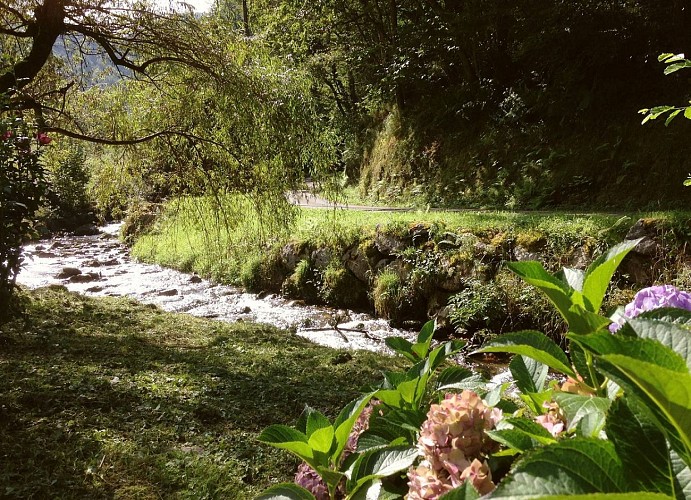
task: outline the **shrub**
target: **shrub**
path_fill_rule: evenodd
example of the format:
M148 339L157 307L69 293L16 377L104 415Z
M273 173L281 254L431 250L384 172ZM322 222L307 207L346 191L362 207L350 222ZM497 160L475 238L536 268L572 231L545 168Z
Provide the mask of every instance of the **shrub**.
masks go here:
M44 168L41 161L41 148L50 143L51 139L44 133L36 133L36 128L19 116L4 115L0 120L0 222L0 299L0 321L8 315L17 276L22 264L21 245L35 234L35 216L46 196L48 186Z

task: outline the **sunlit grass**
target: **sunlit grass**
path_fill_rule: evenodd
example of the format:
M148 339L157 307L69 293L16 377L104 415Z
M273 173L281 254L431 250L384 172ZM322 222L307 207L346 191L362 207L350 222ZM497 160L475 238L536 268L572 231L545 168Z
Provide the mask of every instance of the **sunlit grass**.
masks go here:
M255 324L228 324L172 314L125 299L91 299L71 294L58 287L33 291L26 318L0 327L0 497L22 498L250 498L277 480L289 480L296 464L287 454L258 444L256 434L268 424L294 422L306 403L334 416L346 402L357 396L363 385L379 381L379 371L390 367L392 359L366 352L354 352L351 362L336 364L337 351L317 346L286 331Z
M557 255L585 242L600 248L606 248L620 241L638 218L648 216L666 219L678 227L691 218L690 213L670 212L651 214L616 214L551 212L467 211L355 211L336 209L303 208L294 213L277 206L272 213L277 219L262 224L249 203L226 198L220 206L214 201L188 198L169 204L164 215L151 233L140 238L133 247L133 254L140 259L161 264L185 271L194 271L222 282L241 283L243 275L252 263L263 259L279 246L289 241L307 242L316 245L344 248L373 235L377 227L390 232L405 231L411 226L418 223L425 224L442 236L447 233L459 234L469 232L488 238L498 235L508 239L539 235L547 239L550 253Z

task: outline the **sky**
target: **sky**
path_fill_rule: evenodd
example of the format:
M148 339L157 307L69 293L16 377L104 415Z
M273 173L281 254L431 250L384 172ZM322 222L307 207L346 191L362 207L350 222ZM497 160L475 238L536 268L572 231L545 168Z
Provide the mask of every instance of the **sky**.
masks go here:
M209 10L213 0L179 0L184 2L193 6L196 12L200 13L205 12ZM168 7L171 3L174 5L180 2L178 0L156 0L157 4Z

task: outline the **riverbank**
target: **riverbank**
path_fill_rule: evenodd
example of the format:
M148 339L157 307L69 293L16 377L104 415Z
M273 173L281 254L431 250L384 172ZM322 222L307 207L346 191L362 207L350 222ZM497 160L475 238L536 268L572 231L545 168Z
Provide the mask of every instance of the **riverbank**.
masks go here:
M560 333L561 323L546 300L503 268L503 263L512 260L540 260L553 272L565 266L584 268L604 250L626 238L646 237L644 242L624 262L604 305L608 309L628 302L636 290L654 283L672 283L682 288L691 287L691 214L676 212L640 214L584 214L492 212L364 212L341 210L300 209L295 224L260 231L250 209L243 211L233 204L235 225L222 224L224 209L208 200L186 199L169 204L138 238L132 250L136 258L206 275L218 281L235 283L257 291L270 291L298 300L372 312L397 324L415 325L433 316L447 332L472 337L530 328Z
M366 351L343 352L315 345L285 330L249 323L230 324L171 313L124 298L89 298L68 292L61 286L22 292L29 298L25 316L0 327L0 449L0 482L4 498L251 498L274 482L291 479L297 463L285 453L260 445L255 438L264 426L275 423L293 423L306 403L332 417L367 384L380 381L380 370L389 369L398 360Z

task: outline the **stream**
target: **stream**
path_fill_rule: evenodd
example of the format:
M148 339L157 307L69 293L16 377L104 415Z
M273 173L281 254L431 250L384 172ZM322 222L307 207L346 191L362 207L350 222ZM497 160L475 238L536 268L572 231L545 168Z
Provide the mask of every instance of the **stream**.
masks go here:
M64 285L68 290L89 296L127 296L143 303L154 304L167 311L187 314L229 322L248 321L270 324L281 328L295 330L297 334L319 344L339 349L363 349L381 352L390 352L383 342L387 336L401 336L413 340L417 333L391 328L386 321L361 313L306 305L274 295L262 296L245 292L237 287L215 284L198 276L183 273L156 265L141 263L131 259L127 247L117 239L120 224L111 224L100 228L101 234L89 236L60 236L24 246L24 266L18 276L18 283L30 288L52 285Z

